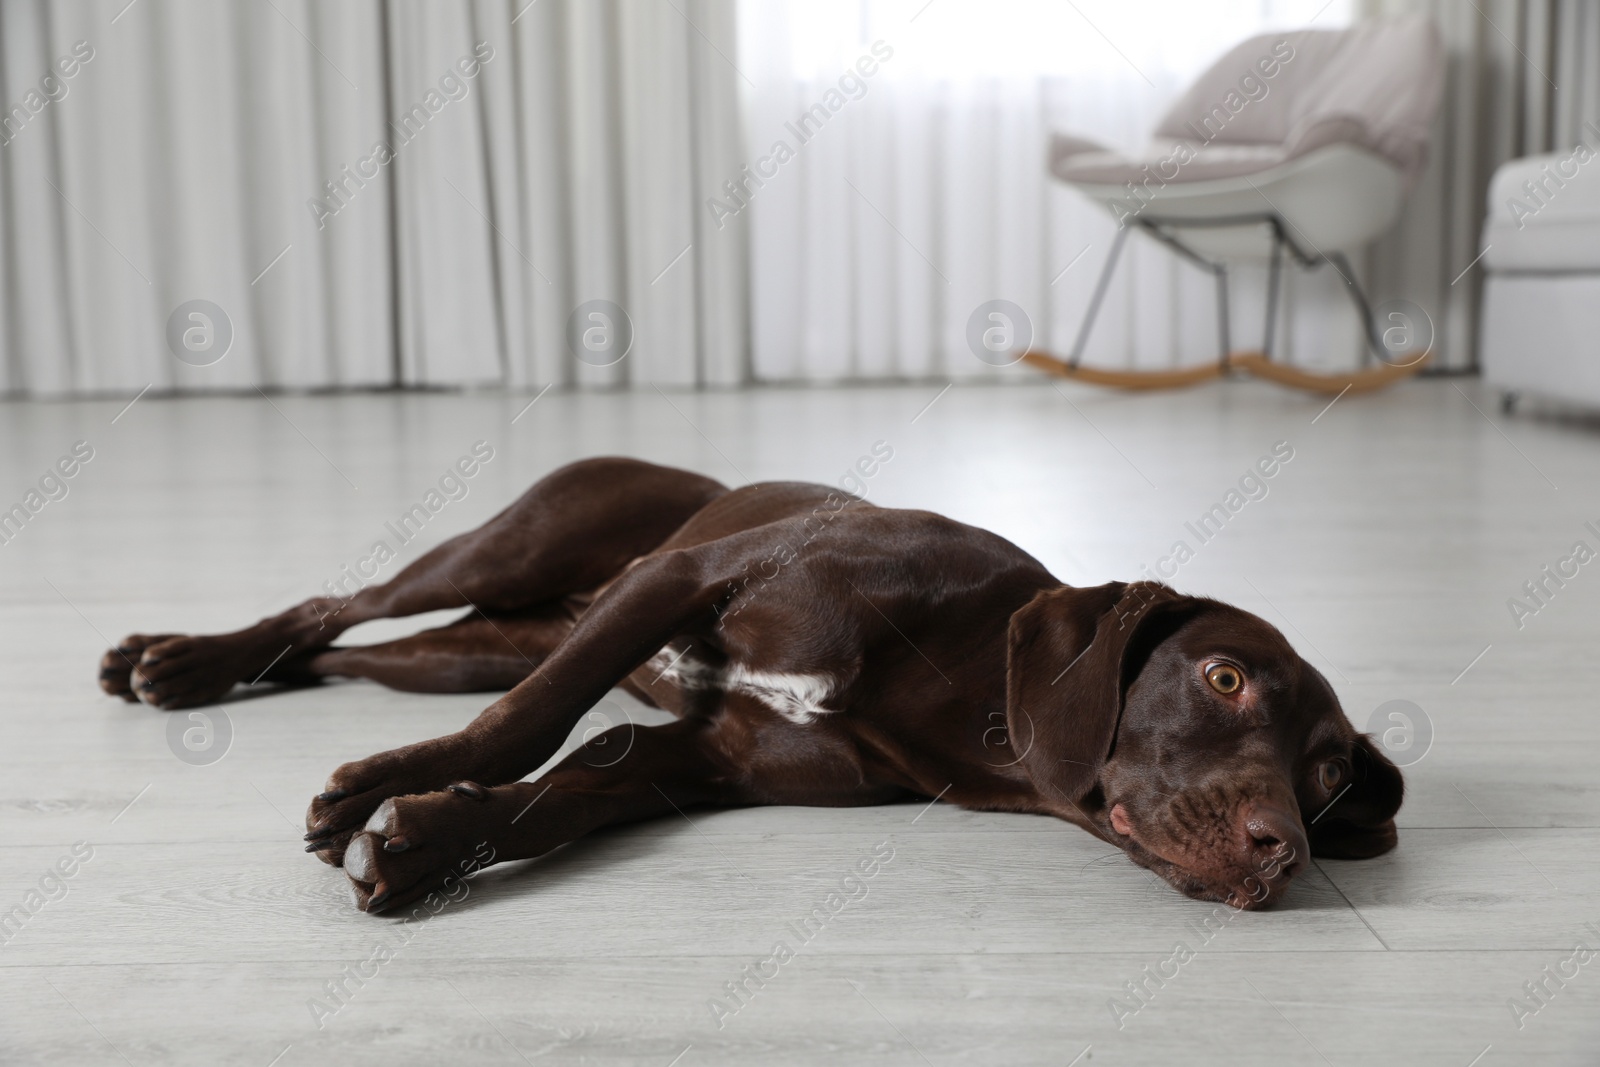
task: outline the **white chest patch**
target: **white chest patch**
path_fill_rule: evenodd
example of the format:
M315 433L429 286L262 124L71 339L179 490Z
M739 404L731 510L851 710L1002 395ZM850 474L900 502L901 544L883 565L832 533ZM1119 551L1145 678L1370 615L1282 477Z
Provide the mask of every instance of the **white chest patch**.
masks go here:
M806 725L819 716L838 713L838 709L824 707L823 703L832 693L833 679L823 674L753 670L737 663L724 668L714 667L689 655L675 654L669 649L664 649L651 658L648 665L663 677L685 689L720 689L752 696L788 720L798 725Z
M835 713L821 704L831 695L832 680L825 675L815 674L755 671L736 665L727 674L725 685L730 689L751 695L797 725L805 725L820 715Z

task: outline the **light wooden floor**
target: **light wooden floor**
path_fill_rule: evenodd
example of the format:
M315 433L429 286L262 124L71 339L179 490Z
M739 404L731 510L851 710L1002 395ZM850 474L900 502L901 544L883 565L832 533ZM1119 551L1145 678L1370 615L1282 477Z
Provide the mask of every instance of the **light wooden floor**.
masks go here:
M96 456L0 555L0 640L7 651L0 714L0 910L19 905L78 840L94 854L0 949L0 1062L89 1064L554 1063L624 1065L874 1062L898 1064L1280 1063L1478 1065L1594 1062L1600 1050L1600 961L1581 968L1519 1027L1507 1002L1583 942L1600 950L1600 562L1589 564L1518 631L1505 602L1600 523L1600 430L1592 423L1502 417L1475 382L1426 381L1334 404L1247 382L1137 398L1070 387L953 388L929 408L938 388L561 396L501 395L172 400L120 401L0 405L0 502L8 505L79 438ZM343 876L299 850L304 805L337 763L461 726L487 698L405 696L360 683L227 704L232 750L212 766L185 765L167 747L167 715L100 696L94 666L106 642L136 629L228 629L308 595L355 557L480 437L497 455L406 554L480 522L544 472L579 456L618 452L691 467L734 483L778 477L833 481L881 439L895 456L870 483L871 500L936 509L1006 534L1075 584L1134 577L1280 439L1295 458L1174 580L1264 614L1331 678L1357 725L1388 699L1414 700L1434 723L1434 749L1411 770L1399 850L1369 863L1322 862L1272 912L1240 915L1201 948L1192 927L1213 909L1185 900L1080 831L1037 818L968 814L945 806L703 813L598 836L542 862L495 869L424 926L319 1029L307 1003L401 932L350 907ZM896 852L869 887L720 1027L709 1004L824 899L861 853L887 839ZM1182 940L1196 956L1119 1030L1107 1002ZM375 638L416 625L378 623Z

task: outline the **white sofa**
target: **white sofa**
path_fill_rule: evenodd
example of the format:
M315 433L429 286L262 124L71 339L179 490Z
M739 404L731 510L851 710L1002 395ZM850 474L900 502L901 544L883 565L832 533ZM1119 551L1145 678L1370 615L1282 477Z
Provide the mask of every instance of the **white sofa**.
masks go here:
M1503 410L1510 411L1519 395L1530 394L1600 406L1600 219L1600 153L1582 143L1570 151L1520 158L1501 165L1491 182L1483 242L1486 274L1480 341L1484 381L1501 392ZM1600 130L1590 130L1596 141L1600 144Z

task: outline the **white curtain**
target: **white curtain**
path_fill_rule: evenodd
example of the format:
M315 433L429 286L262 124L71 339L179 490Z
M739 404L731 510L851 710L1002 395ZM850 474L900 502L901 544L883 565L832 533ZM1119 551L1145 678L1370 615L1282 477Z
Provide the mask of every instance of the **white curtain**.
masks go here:
M720 231L700 203L699 189L739 166L733 0L414 0L319 3L308 0L106 0L91 4L9 0L0 8L0 296L0 394L80 395L162 390L361 387L402 385L699 384L739 382L747 378L743 243ZM168 348L168 317L196 298L217 305L232 328L232 347L219 361L177 360ZM620 306L633 340L624 359L571 355L567 319L591 300Z
M756 82L746 89L748 161L764 183L747 182L744 204L720 197L751 230L753 371L764 381L942 377L983 378L1006 373L974 357L967 340L969 317L986 300L1008 299L1027 313L1036 345L1066 352L1081 321L1116 227L1109 215L1048 178L1045 152L1050 131L1071 132L1126 151L1140 147L1167 104L1219 54L1244 37L1276 28L1344 26L1352 5L1342 0L1235 0L1132 3L1098 0L741 0L740 65ZM1217 358L1216 306L1212 279L1137 234L1130 241L1087 350L1091 363L1119 366L1167 366ZM1359 323L1332 269L1288 273L1278 352L1295 363L1353 366L1361 351ZM1231 307L1235 349L1260 344L1265 269L1235 271ZM797 129L799 118L820 101L832 116ZM793 158L772 162L777 141L793 148Z
M1231 42L1274 27L1344 25L1353 12L1431 11L1451 50L1450 81L1429 168L1394 232L1359 262L1377 299L1404 295L1434 312L1445 366L1470 365L1477 295L1476 255L1488 174L1505 157L1572 144L1600 105L1600 17L1589 0L1209 0L1075 0L343 0L98 0L92 3L0 1L0 395L130 395L140 390L674 384L1000 376L968 351L967 323L981 302L1005 298L1026 310L1037 345L1068 349L1114 232L1112 220L1045 175L1047 134L1069 131L1124 149L1137 148L1169 100ZM1105 366L1164 366L1213 358L1216 317L1210 279L1136 234L1098 321L1087 358ZM1351 365L1360 349L1356 322L1332 272L1289 272L1278 352L1299 364ZM171 354L168 321L192 299L220 306L234 339L221 361L194 367ZM596 300L622 307L633 341L625 359L573 357L568 319ZM1238 271L1232 306L1236 348L1256 343L1263 298L1260 272ZM787 128L821 102L828 116L799 138ZM771 159L781 139L794 158Z
M1586 123L1600 123L1600 5L1591 0L1476 0L1470 5L1451 0L1363 0L1363 14L1386 15L1425 12L1440 29L1450 58L1445 97L1428 166L1395 230L1374 245L1368 257L1377 298L1401 294L1428 308L1437 328L1442 365L1455 369L1475 368L1482 276L1480 258L1487 189L1494 170L1507 159L1550 151L1570 151L1577 143L1597 144Z

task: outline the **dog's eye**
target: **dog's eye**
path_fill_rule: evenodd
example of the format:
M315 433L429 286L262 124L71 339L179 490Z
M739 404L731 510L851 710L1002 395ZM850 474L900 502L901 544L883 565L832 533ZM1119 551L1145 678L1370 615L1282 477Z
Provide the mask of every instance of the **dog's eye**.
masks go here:
M1337 789L1344 779L1345 771L1343 762L1339 760L1329 760L1319 765L1315 772L1318 785L1326 792L1330 793Z
M1223 694L1231 694L1237 691L1242 685L1242 676L1238 670L1230 665L1220 663L1211 665L1205 672L1205 676L1208 683L1216 692Z

